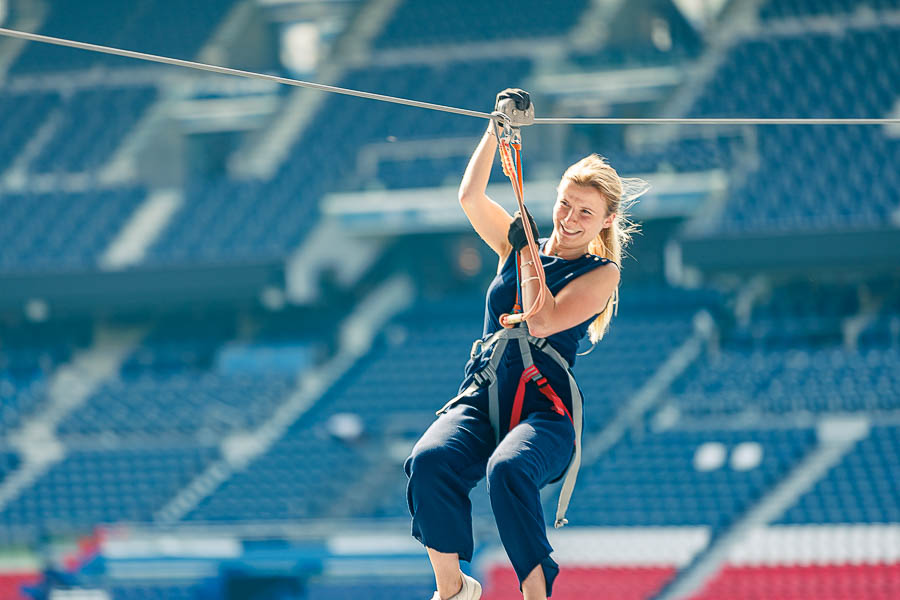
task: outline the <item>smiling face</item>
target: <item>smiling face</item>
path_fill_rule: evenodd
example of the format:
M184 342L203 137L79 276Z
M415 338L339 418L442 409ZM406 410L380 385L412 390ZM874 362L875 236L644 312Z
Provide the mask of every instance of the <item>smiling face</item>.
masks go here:
M579 254L585 253L590 242L599 235L600 231L611 226L615 217L615 214L607 214L607 203L599 190L591 186L577 184L565 178L559 184L557 201L554 206L553 215L555 250L565 250Z

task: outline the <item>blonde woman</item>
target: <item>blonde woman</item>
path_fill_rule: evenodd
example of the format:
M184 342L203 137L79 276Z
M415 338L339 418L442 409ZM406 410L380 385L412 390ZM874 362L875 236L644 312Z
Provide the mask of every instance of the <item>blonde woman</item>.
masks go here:
M579 341L587 334L594 343L602 339L618 302L619 262L635 228L625 217L624 182L602 158L592 154L569 167L561 178L552 216L553 230L548 239L539 239L532 219L527 215L540 247L540 265L532 264L520 218L514 218L485 194L498 143L490 126L470 159L459 190L459 200L474 229L499 256L499 271L487 290L484 337L474 344L459 395L448 403L415 446L404 467L409 478L407 493L413 536L425 545L435 573L437 588L433 600L477 600L482 595L479 582L460 571L460 560L471 561L473 550L470 491L485 475L500 537L518 577L525 600L548 599L559 570L551 555L540 497L541 488L566 476L556 522L561 527L580 457L581 396L571 373ZM544 307L516 329L503 329L499 319L518 302L527 313L543 284L537 274L542 267L546 283ZM531 104L527 92L508 88L497 99L512 98L522 111Z

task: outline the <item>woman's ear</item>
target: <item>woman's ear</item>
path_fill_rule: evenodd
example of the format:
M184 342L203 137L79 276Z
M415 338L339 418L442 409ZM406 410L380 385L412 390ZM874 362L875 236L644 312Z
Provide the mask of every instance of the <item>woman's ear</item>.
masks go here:
M616 215L616 213L611 213L613 214L608 215L604 221L603 222L602 230L611 227L615 219Z

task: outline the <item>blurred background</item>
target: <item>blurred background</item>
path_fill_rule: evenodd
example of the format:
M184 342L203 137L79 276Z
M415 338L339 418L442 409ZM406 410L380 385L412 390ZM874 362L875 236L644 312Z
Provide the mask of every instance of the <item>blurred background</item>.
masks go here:
M426 599L436 589L423 548L409 534L402 462L439 407L455 394L472 341L481 334L484 292L497 260L469 227L456 200L456 187L485 121L0 37L0 599L255 600ZM784 127L539 126L523 129L526 199L546 235L560 173L588 152L600 152L624 176L643 176L654 188L632 211L643 229L623 262L621 304L607 337L574 368L586 398L585 458L569 513L570 526L550 533L561 570L554 599L884 599L900 597L900 127ZM0 26L490 112L498 90L516 85L531 91L540 117L900 117L900 2L892 0L570 0L558 1L293 0L0 0ZM483 485L472 493L477 550L472 566L490 600L522 597L498 538ZM512 210L512 189L496 165L490 195ZM552 516L558 490L550 488L545 512Z

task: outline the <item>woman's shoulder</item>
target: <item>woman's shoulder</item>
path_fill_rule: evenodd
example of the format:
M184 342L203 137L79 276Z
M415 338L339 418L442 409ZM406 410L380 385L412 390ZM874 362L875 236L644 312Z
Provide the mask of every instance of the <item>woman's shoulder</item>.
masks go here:
M598 264L599 265L611 264L620 270L619 264L612 260L606 257L601 256L592 254L586 254L585 256L588 260Z

